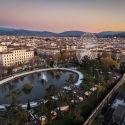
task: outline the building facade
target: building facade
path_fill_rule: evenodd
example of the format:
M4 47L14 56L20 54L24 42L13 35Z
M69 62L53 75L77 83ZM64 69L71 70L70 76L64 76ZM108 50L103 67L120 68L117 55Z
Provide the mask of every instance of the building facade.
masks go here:
M0 46L0 52L4 52L7 51L7 46L1 45Z
M18 48L14 48L16 49L12 49L10 50L5 52L1 52L0 55L0 62L1 66L5 66L8 67L12 66L16 64L16 65L28 63L34 56L34 50L33 49L21 48L22 49Z

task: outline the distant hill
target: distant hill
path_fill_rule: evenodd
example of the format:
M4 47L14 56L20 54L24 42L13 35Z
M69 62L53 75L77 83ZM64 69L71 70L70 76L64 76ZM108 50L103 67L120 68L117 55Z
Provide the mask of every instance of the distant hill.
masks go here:
M125 32L119 32L121 31L117 32L109 31L104 31L106 32L101 32L97 34L101 37L125 37Z
M0 35L8 35L23 36L34 36L49 37L57 36L60 37L80 37L86 32L82 31L66 31L61 33L57 33L46 31L35 31L20 29L8 28L0 27ZM94 33L99 37L116 37L114 36L119 37L125 37L125 32L118 32L108 31L104 31L106 32Z
M9 28L11 29L7 28L0 28L0 35L13 35L22 36L20 35L25 36L35 36L50 37L54 36L67 37L79 37L85 32L79 31L68 31L60 33L56 33L45 31L34 31L19 29L13 29Z
M66 36L73 37L71 36L78 37L82 36L85 32L81 31L80 31L67 31L57 34L62 37L68 37Z
M4 27L0 27L0 31L11 31L18 30L16 28L12 28Z
M19 29L12 29L4 28L0 28L0 35L10 35L23 36L42 36L49 37L57 35L55 34L57 33L54 33L46 31L34 31Z

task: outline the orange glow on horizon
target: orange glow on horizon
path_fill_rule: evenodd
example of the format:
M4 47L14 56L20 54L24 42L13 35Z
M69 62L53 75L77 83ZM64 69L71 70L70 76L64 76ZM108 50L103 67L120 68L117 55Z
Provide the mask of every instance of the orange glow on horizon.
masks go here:
M26 29L39 30L43 30L57 32L61 32L71 30L77 30L90 32L111 31L125 31L125 18L124 11L125 1L120 0L118 1L110 0L106 1L98 0L91 0L87 1L83 0L83 1L79 0L76 2L73 0L66 0L57 0L59 1L53 0L53 3L49 0L45 0L41 1L37 0L35 3L35 1L27 2L23 0L21 1L16 2L15 0L11 0L11 2L6 0L0 2L0 26L9 26Z

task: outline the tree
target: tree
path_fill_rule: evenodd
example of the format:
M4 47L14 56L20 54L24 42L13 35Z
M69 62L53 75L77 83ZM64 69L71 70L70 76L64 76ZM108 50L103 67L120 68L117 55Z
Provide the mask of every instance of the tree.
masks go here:
M84 56L83 61L82 59L82 64L84 68L88 68L90 60L88 56Z
M16 93L11 93L12 103L11 102L11 107L12 109L16 109L19 103L18 96Z
M11 67L14 69L18 67L18 66L19 65L15 64Z
M0 125L8 125L9 123L9 119L8 119L4 116L0 116Z
M28 99L27 108L28 112L31 108L29 100Z
M7 69L8 72L6 72L10 75L12 75L12 67L8 67L8 71Z
M52 59L50 62L50 67L53 67L54 65L54 61Z
M104 91L105 88L101 85L99 83L97 86L96 84L97 90L97 100L99 97L100 93Z
M54 60L58 62L61 60L61 54L60 53L56 53L53 57Z
M102 59L102 61L105 67L110 68L117 68L118 67L118 63L110 57L105 57L107 58Z
M75 81L74 75L72 74L70 74L70 75L67 81L68 81L68 82L71 86Z
M35 108L35 112L40 116L46 113L47 111L47 107L45 103L43 101L42 104L41 104L37 107Z
M72 111L71 109L69 114L71 118L72 119L73 119L74 124L77 125L81 125L84 121L84 117L81 115L82 113L81 109L77 106L78 107L75 107Z
M104 58L112 56L111 55L111 53L105 51L105 52L102 53L101 57Z
M63 51L61 58L63 61L71 59L70 58L70 52L68 50L64 50L66 51Z
M48 97L52 96L56 93L56 89L55 85L51 85L46 89Z
M119 67L119 63L116 62L118 61L116 61L112 58L111 54L107 53L104 53L103 52L101 61L103 65L106 69L107 69L111 68L110 69L114 68L118 68Z
M38 56L37 59L37 64L40 65L42 61L42 58Z
M13 102L9 108L8 106L6 113L5 111L5 116L7 120L8 118L8 125L21 125L25 123L27 119L27 114L22 108L22 106L21 108L19 104L18 106L17 99L15 97L17 96L13 96Z
M35 57L33 58L29 61L31 66L33 67L33 66L35 62L36 58ZM39 63L38 60L37 63ZM41 61L40 60L40 62L41 62Z

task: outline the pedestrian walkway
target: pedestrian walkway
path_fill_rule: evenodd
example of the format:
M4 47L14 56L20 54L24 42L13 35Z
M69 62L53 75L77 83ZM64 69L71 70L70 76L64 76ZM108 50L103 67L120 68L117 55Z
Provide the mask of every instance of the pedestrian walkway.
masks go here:
M61 70L64 70L71 71L78 74L79 77L77 83L76 81L75 85L80 85L82 81L83 77L83 74L80 72L76 70L74 70L74 68L69 69L71 68L47 68L45 69L41 69L35 70L24 72L18 74L14 74L13 76L7 78L0 81L0 84L3 84L8 82L16 78L27 75L40 72L51 70L59 70L57 69Z

